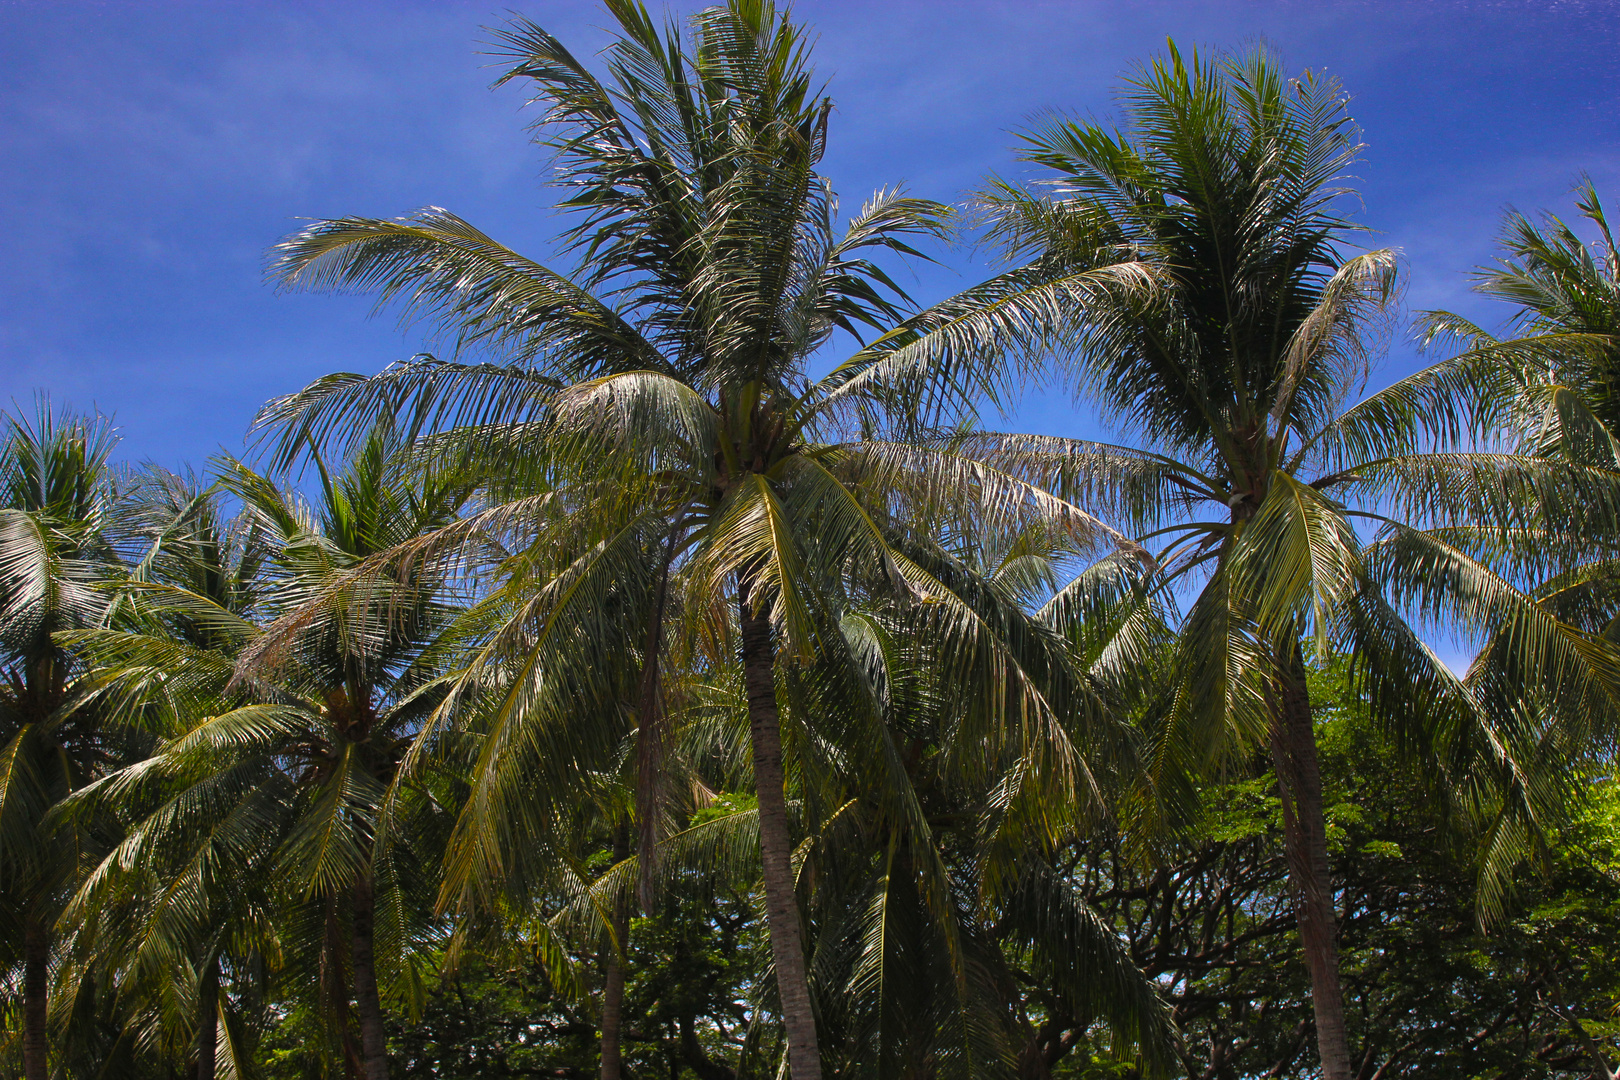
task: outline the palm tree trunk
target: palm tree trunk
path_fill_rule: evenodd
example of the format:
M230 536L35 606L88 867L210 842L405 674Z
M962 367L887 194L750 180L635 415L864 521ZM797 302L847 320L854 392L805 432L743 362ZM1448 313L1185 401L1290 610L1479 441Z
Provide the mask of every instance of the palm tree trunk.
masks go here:
M601 1027L601 1050L600 1073L601 1080L620 1080L622 1055L621 1026L625 975L618 945L609 944L604 963L604 980Z
M1302 652L1297 643L1280 682L1272 729L1272 749L1283 815L1285 848L1304 956L1311 980L1312 1000L1323 1080L1352 1080L1352 1073L1336 944L1337 928L1325 835L1323 796L1311 706L1306 681Z
M208 964L199 982L196 1080L214 1080L216 1073L216 1062L218 1031L218 1010L219 970L217 957L210 957Z
M325 928L319 976L320 1016L330 1025L341 1051L345 1080L360 1080L363 1071L351 1021L350 978L343 965L344 950L339 916L341 904L335 897L325 902Z
M785 799L780 725L776 701L772 631L765 609L750 610L747 579L739 587L742 651L757 797L764 889L777 986L787 1040L791 1080L819 1080L821 1073L815 1014L811 999L791 864L792 844Z
M388 1080L389 1070L380 998L377 985L374 946L375 897L372 873L369 868L360 873L356 880L353 893L352 932L352 958L354 990L360 1033L363 1080Z
M636 818L639 829L637 903L642 913L651 914L657 857L658 821L661 799L666 718L662 694L660 656L671 563L680 528L679 519L666 538L655 602L651 611L643 655L638 701ZM622 1008L625 972L620 950L626 949L630 912L620 901L612 914L617 945L611 947L605 959L602 1011L601 1080L619 1080L622 1062ZM615 835L614 863L621 862L628 854L628 842L621 829Z
M24 991L23 1070L25 1080L46 1080L48 1074L47 1005L50 941L48 929L40 919L31 915L26 917L24 949Z
M620 951L627 949L629 914L626 903L619 899L612 913L615 942L609 943L604 958L600 1074L601 1080L620 1080L622 1061L622 1012L626 972ZM628 855L628 843L624 829L615 830L614 863L622 861Z
M654 603L649 618L638 691L638 707L636 816L639 828L637 902L643 914L651 914L659 853L657 847L659 815L661 803L667 718L663 698L660 657L672 558L681 527L679 521L667 534Z

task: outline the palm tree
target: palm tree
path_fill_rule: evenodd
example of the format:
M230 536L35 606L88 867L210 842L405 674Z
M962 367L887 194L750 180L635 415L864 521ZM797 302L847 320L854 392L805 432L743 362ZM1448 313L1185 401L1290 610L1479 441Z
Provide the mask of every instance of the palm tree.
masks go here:
M1452 532L1445 539L1499 573L1504 585L1522 592L1560 641L1584 645L1594 654L1586 660L1550 651L1546 636L1525 633L1520 620L1472 620L1483 641L1466 678L1483 704L1519 742L1522 759L1536 767L1524 777L1525 798L1498 819L1486 861L1490 897L1500 898L1509 872L1528 841L1535 841L1568 805L1585 794L1584 769L1568 767L1612 755L1620 727L1620 700L1565 669L1614 662L1602 648L1620 641L1620 599L1614 570L1617 538L1610 500L1600 497L1574 502L1550 501L1518 528ZM1595 231L1595 243L1588 245L1569 224L1549 214L1540 225L1518 212L1509 212L1500 235L1504 258L1475 272L1475 291L1513 306L1509 334L1499 337L1450 312L1424 312L1421 322L1426 344L1461 343L1452 364L1473 366L1493 393L1487 402L1495 425L1517 452L1564 463L1581 476L1587 489L1620 485L1620 417L1620 257L1598 193L1588 179L1576 188L1576 209Z
M1122 1052L1135 1047L1149 1076L1167 1070L1175 1037L1155 987L1136 969L1112 928L1092 914L1060 857L1066 846L1107 823L1107 810L1138 767L1129 733L1118 721L1140 703L1140 667L1167 640L1135 556L1109 556L1055 592L1067 544L1031 534L943 546L915 537L914 554L994 631L994 639L1062 718L1065 737L1086 748L1084 783L1066 786L1030 763L1040 760L1046 735L996 723L1009 687L989 673L997 658L940 656L929 606L876 601L845 616L844 629L861 676L822 678L806 689L804 708L847 720L813 760L829 816L806 855L806 872L831 882L817 912L826 944L816 956L822 979L841 988L830 1008L843 1075L1013 1076L1045 1080L1074 1037L1100 1019L1114 1032Z
M223 1031L223 1052L239 1073L246 1065L240 1010L235 1010L221 976L263 968L262 957L277 952L271 892L261 878L217 871L222 858L211 834L176 830L171 815L187 785L152 783L120 801L104 798L104 788L123 782L115 778L82 789L62 804L67 819L109 810L124 826L122 841L87 876L62 916L81 961L103 972L143 1038L171 1058L193 1056L196 1080L213 1080ZM130 522L141 543L115 599L116 628L61 633L57 639L75 650L90 670L84 683L104 713L175 739L195 725L202 714L228 712L240 696L226 692L239 651L255 636L253 622L268 583L264 572L274 553L253 514L227 518L220 488L154 467L135 477L127 493Z
M1499 239L1506 256L1493 267L1480 267L1475 274L1475 291L1513 306L1512 327L1519 332L1501 339L1449 312L1425 312L1424 329L1430 343L1445 337L1464 342L1472 351L1489 353L1516 378L1534 378L1536 386L1562 386L1580 393L1607 429L1620 431L1620 397L1615 385L1620 345L1620 255L1598 194L1590 179L1576 187L1576 210L1597 232L1596 242L1588 246L1569 224L1549 214L1541 227L1518 211L1508 213Z
M353 1071L369 1080L388 1076L378 948L402 953L431 892L432 805L421 784L395 785L397 768L421 722L442 697L443 658L432 646L457 613L447 602L446 583L427 574L345 585L344 573L374 554L454 519L466 496L466 488L412 471L390 431L374 430L337 477L320 467L321 499L312 510L239 462L226 459L220 484L244 503L244 526L270 548L260 579L201 590L172 585L140 590L140 601L165 623L190 625L207 640L201 644L172 633L105 634L87 642L101 659L100 678L141 701L134 688L145 686L187 723L151 759L105 779L85 797L143 812L80 901L89 911L115 894L118 871L131 868L163 885L160 898L137 913L146 945L129 960L175 953L200 961L199 987L212 994L221 953L256 941L253 925L220 926L221 919L264 919L264 899L246 883L260 882L275 900L278 935L297 970L308 973ZM249 612L239 610L244 591L252 598ZM349 1032L351 1000L359 1038ZM385 802L398 829L383 821Z
M1523 517L1526 491L1571 493L1569 474L1523 456L1463 452L1483 413L1470 381L1479 364L1442 364L1351 405L1368 372L1374 333L1396 290L1396 256L1385 249L1345 255L1352 233L1338 179L1360 148L1338 84L1311 74L1289 80L1269 53L1187 61L1172 47L1168 56L1144 65L1126 85L1127 130L1056 119L1025 136L1024 157L1050 171L1049 192L998 184L985 199L995 237L1024 262L985 290L1124 263L1152 275L1151 295L1100 293L1048 315L1046 344L1077 388L1098 402L1111 422L1140 436L1139 445L1010 436L980 436L980 457L1124 521L1154 550L1161 591L1186 600L1170 680L1157 713L1151 795L1162 805L1191 805L1189 782L1229 756L1259 746L1269 750L1281 798L1286 844L1324 1078L1344 1080L1352 1074L1336 949L1337 932L1303 638L1351 653L1380 714L1455 792L1469 791L1512 766L1483 730L1472 697L1401 615L1416 610L1426 619L1473 604L1469 617L1530 619L1543 639L1558 634L1482 566L1460 563L1432 527L1499 523ZM1578 677L1588 693L1612 694L1611 667L1586 661ZM1566 659L1587 644L1559 638ZM1365 551L1356 524L1378 531Z
M582 622L620 588L632 588L646 623L641 685L656 691L663 623L671 619L742 657L769 932L792 1077L812 1080L821 1068L793 859L777 659L804 661L843 645L838 629L841 582L851 567L877 568L896 592L929 597L958 615L957 634L983 630L947 589L887 540L874 512L888 501L991 518L990 528L1037 517L1091 540L1107 532L1079 510L948 449L901 441L837 441L853 421L896 427L995 388L969 356L919 369L916 351L952 338L958 320L947 312L924 329L894 329L908 301L872 257L915 254L910 238L942 230L945 207L882 191L836 232L836 200L816 167L826 145L831 105L812 84L805 33L763 0L740 0L660 30L639 3L609 0L618 35L606 54L610 83L600 82L552 36L522 20L495 35L511 66L501 80L528 79L549 108L538 126L557 159L564 208L582 216L564 239L581 264L571 276L526 259L436 207L394 220L354 218L317 222L280 244L271 273L284 287L363 289L437 319L461 348L484 347L505 363L475 364L420 358L370 379L335 375L267 408L261 422L281 429L282 462L381 415L401 414L404 431L459 430L447 443L523 499L467 520L436 543L523 524L527 551L573 550L581 532L594 542L499 634L469 671L518 673L493 715L475 786L500 774L502 748L588 694L615 693ZM836 332L882 334L820 381L807 378L811 357ZM1131 287L1140 277L1112 267L1039 288L1068 295ZM492 850L494 794L472 797L462 828L471 850ZM639 737L651 761L661 740L656 693L638 702ZM676 571L686 579L679 613L658 600ZM1049 722L1052 714L1029 688L1029 711ZM657 818L641 813L642 851Z
M1068 537L1037 530L1012 537L958 537L947 547L894 521L890 541L926 569L991 631L971 642L938 626L934 606L894 597L879 569L850 581L856 598L838 626L846 645L779 673L784 727L797 733L797 872L804 915L816 928L811 977L818 990L821 1050L835 1075L1045 1076L1075 1035L1100 1019L1155 1072L1166 1064L1173 1039L1155 990L1122 953L1113 930L1091 914L1054 856L1106 812L1106 793L1132 770L1131 740L1116 720L1141 694L1136 662L1162 638L1134 556L1105 558L1051 600L1055 566L1073 556ZM721 657L676 695L686 705L673 713L682 768L707 792L747 790L748 716L741 673ZM708 806L695 823L663 841L654 872L660 884L693 876L747 882L758 874L758 809L728 800L724 814ZM631 855L567 904L554 922L592 926L634 888L640 869ZM1054 734L1086 749L1078 785L1037 766ZM1004 722L1020 703L1019 682L1035 688L1057 719L1058 732ZM1038 1036L1025 1005L1036 995L1045 1014ZM678 651L664 660L667 672L691 670ZM687 1051L697 1072L714 1067L699 1051Z
M1049 1076L1051 1049L1034 1031L1024 994L1039 993L1050 1045L1100 1019L1157 1074L1174 1040L1156 992L1121 951L1114 931L1093 917L1054 855L1106 814L1107 792L1132 772L1131 739L1116 719L1140 696L1135 664L1154 635L1153 600L1140 588L1142 565L1131 555L1106 558L1043 606L1035 597L1052 595L1055 567L1073 557L1069 536L1038 529L1010 536L956 537L946 546L891 521L891 543L924 568L989 630L974 641L938 625L937 607L895 597L878 568L851 580L852 600L837 629L846 644L779 673L784 725L797 733L798 872L804 915L816 928L811 976L818 991L821 1050L835 1075ZM747 705L740 671L720 657L678 695L679 757L708 791L746 790ZM749 882L758 872L758 809L744 802L721 814L712 809L662 843L655 872L660 882L691 875ZM640 870L633 855L581 893L557 919L591 923L630 889ZM1086 770L1078 783L1040 765L1055 737L1087 749L1069 762ZM1004 722L1022 703L1029 687L1050 707L1057 730ZM687 659L674 654L664 661L672 670L689 670Z
M54 924L94 837L93 831L53 830L46 820L53 806L115 764L124 746L94 708L80 708L80 668L73 655L55 642L54 633L97 624L107 615L107 596L96 586L119 572L115 543L119 499L107 461L116 440L106 419L57 413L41 400L34 421L7 415L5 441L0 450L0 744L0 917L5 918L7 960L22 965L22 1069L25 1080L44 1080L48 1073L47 1005Z

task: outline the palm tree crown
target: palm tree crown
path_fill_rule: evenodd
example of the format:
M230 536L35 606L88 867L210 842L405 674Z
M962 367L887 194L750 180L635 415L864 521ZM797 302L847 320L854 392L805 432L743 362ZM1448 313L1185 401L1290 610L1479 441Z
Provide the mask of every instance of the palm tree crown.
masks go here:
M638 4L610 2L620 35L606 53L610 82L604 86L547 33L522 21L496 35L513 64L503 79L529 79L548 108L539 125L579 224L564 238L582 268L565 276L507 250L441 209L393 221L346 219L316 223L282 244L271 273L288 287L368 289L435 317L461 345L491 349L508 362L500 366L417 360L372 379L336 375L269 407L263 421L281 429L281 461L368 418L399 412L405 431L453 430L433 442L434 451L460 455L517 500L447 531L445 545L495 529L527 528L526 549L579 552L561 580L527 604L474 668L520 674L494 721L496 734L542 723L541 695L567 685L576 695L548 707L578 709L581 687L617 693L575 626L626 582L640 582L635 606L651 624L641 656L640 753L657 758L660 643L670 574L683 576L681 618L707 621L706 639L743 653L771 938L794 1078L817 1077L820 1067L792 876L775 667L778 650L802 661L842 644L837 621L849 572L876 569L885 588L931 596L959 615L959 634L982 630L951 592L891 541L891 523L914 511L995 533L1040 518L1084 548L1111 536L1095 519L1013 477L943 448L893 442L833 441L849 418L881 418L896 401L959 402L989 384L971 361L937 364L940 342L957 333L954 313L893 326L908 300L870 256L914 253L910 239L942 229L943 206L881 191L838 231L833 193L815 168L825 148L831 105L815 91L802 31L766 3L744 0L694 16L689 39L673 26L660 31ZM822 380L809 379L810 356L836 331L885 331ZM492 756L511 734L488 740ZM564 501L577 516L555 516Z
M120 574L118 502L108 459L115 441L108 421L55 412L42 400L33 423L9 415L0 457L0 666L0 860L0 917L6 920L8 959L23 964L23 1076L43 1080L48 1072L46 1030L47 984L53 925L95 837L86 830L55 830L47 820L52 808L112 766L122 748L118 730L103 725L101 713L81 694L82 665L53 639L54 633L96 625L107 616L108 594L97 586Z
M1172 47L1168 57L1143 66L1125 89L1128 131L1057 119L1025 136L1025 157L1052 172L1043 192L999 184L985 197L995 236L1028 262L1006 275L1058 279L1079 269L1125 264L1140 268L1154 283L1147 293L1100 293L1068 308L1047 336L1073 383L1101 405L1109 421L1141 438L1137 446L1013 436L980 436L984 458L1129 524L1153 550L1162 587L1188 599L1157 717L1153 777L1160 799L1190 796L1192 779L1235 751L1266 747L1276 770L1325 1077L1349 1077L1350 1067L1334 944L1336 931L1302 636L1352 654L1383 719L1434 769L1453 768L1451 780L1503 767L1468 689L1423 643L1403 613L1428 617L1468 602L1481 619L1523 617L1528 606L1477 563L1437 570L1454 554L1438 530L1508 521L1524 507L1503 493L1549 486L1546 467L1528 458L1466 451L1475 426L1457 367L1441 365L1356 402L1396 280L1397 257L1387 249L1347 254L1356 227L1346 216L1341 176L1360 148L1338 84L1310 74L1290 80L1270 54L1186 59ZM1377 535L1365 547L1357 523Z
M193 561L189 573L207 592L180 582L153 582L135 590L148 625L137 632L108 631L78 638L99 662L100 678L134 708L158 707L174 716L181 732L150 757L106 778L82 796L121 806L134 820L126 839L80 893L87 911L110 902L130 873L164 882L158 906L137 913L146 949L167 956L187 935L214 943L186 954L221 951L221 936L251 942L270 897L283 906L278 928L300 971L316 979L344 1050L370 1080L386 1077L375 944L378 906L387 913L385 943L396 953L410 946L399 932L430 903L432 876L420 846L430 844L432 811L408 784L396 790L397 770L416 731L442 698L443 660L431 647L457 614L443 581L428 574L345 585L344 574L370 556L455 519L467 489L415 473L389 430L374 430L340 474L331 476L320 466L321 498L312 508L236 461L226 460L220 483L241 501L250 545L234 558ZM391 789L398 818L414 825L397 843L383 820ZM360 1037L356 1046L346 1025L351 995L339 975L351 971Z

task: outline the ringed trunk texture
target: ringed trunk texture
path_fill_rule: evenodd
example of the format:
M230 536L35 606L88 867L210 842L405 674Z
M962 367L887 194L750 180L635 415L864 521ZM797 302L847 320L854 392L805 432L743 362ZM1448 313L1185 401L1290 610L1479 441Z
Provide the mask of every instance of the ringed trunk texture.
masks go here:
M211 959L199 982L196 1080L215 1080L218 1037L218 1011L219 971L217 959Z
M620 1080L622 1061L622 1012L626 973L620 951L627 948L629 913L622 899L612 912L613 928L618 944L610 943L604 956L600 1072L601 1080ZM621 828L615 841L614 856L616 864L628 855L628 843Z
M23 1071L25 1080L48 1080L47 1004L50 942L49 933L42 921L30 915L26 921L24 948L24 991Z
M786 1036L791 1080L819 1080L821 1073L815 1014L809 990L806 962L791 865L792 844L785 799L781 737L774 682L774 646L767 612L750 608L747 582L739 588L743 662L757 797L763 876L770 938Z
M354 886L352 920L352 954L354 993L360 1034L362 1072L363 1080L388 1080L389 1074L385 1032L376 975L374 948L374 925L375 909L374 882L369 868L361 871Z
M1272 751L1282 809L1286 855L1305 961L1311 978L1312 1001L1323 1080L1353 1080L1336 943L1337 925L1326 845L1322 788L1312 714L1301 651L1297 643L1280 679L1272 729Z

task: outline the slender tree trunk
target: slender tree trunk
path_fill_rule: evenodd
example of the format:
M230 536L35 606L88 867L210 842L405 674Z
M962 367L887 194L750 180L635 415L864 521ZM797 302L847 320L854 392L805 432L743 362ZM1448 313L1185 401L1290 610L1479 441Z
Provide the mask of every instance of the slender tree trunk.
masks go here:
M357 877L353 893L352 932L352 960L355 1001L360 1033L363 1080L388 1080L389 1069L380 997L377 985L374 949L374 927L375 903L373 874L367 867Z
M626 974L621 951L627 948L629 914L625 901L616 900L612 916L614 934L618 943L610 943L604 957L604 970L601 1027L601 1049L600 1080L619 1080L622 1066L622 1008ZM615 831L614 862L622 861L628 855L628 841L622 828Z
M1286 855L1304 956L1311 979L1312 1001L1323 1080L1352 1080L1352 1073L1336 944L1337 925L1326 845L1322 788L1312 714L1301 649L1296 643L1279 686L1272 730L1272 749L1282 808Z
M24 949L23 1024L23 1072L25 1080L46 1080L48 1073L47 1005L50 941L49 931L39 918L29 914L26 918Z
M662 797L667 718L662 688L660 656L672 558L681 527L678 522L669 532L664 545L654 603L649 616L638 689L638 707L636 816L639 833L637 850L638 860L637 902L642 912L650 914L653 904L653 884L656 879L658 852L658 828Z
M216 1073L216 1063L218 1032L218 1012L219 970L217 957L211 957L199 981L196 1080L214 1080Z
M765 610L751 611L746 581L739 589L743 665L749 713L768 927L788 1049L791 1080L819 1080L821 1072L815 1015L809 989L806 962L791 865L792 844L785 799L780 726L775 694L773 634Z
M654 605L649 618L638 691L637 779L636 800L638 871L636 898L642 912L651 914L658 857L658 824L661 802L667 717L662 694L660 655L671 561L680 530L679 520L665 540ZM617 902L612 916L618 945L605 957L602 1011L601 1080L619 1080L622 1063L622 1007L625 971L619 950L626 948L630 913L624 904ZM622 861L628 854L628 842L621 829L615 835L614 863Z
M600 1072L601 1080L619 1080L621 1074L622 1052L621 1024L625 974L618 947L610 944L605 958L601 1029L601 1053Z
M345 952L339 917L341 902L336 896L326 901L325 932L319 973L320 1015L328 1023L338 1042L344 1064L344 1080L360 1080L363 1072L360 1053L353 1031L350 987L352 980L343 963Z

